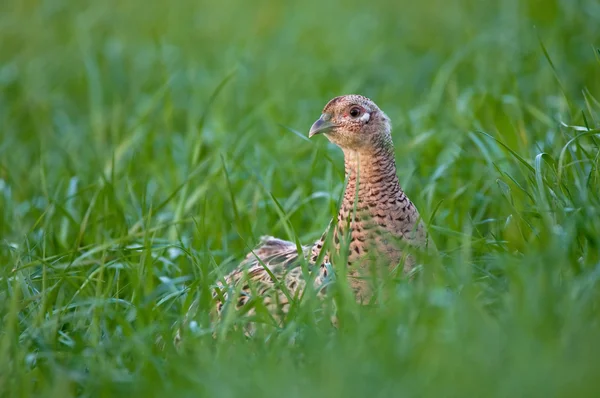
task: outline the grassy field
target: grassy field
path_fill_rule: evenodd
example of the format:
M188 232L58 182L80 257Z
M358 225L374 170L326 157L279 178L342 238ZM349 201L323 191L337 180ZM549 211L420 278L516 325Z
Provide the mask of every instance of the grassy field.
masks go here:
M0 8L0 396L67 397L71 396L344 397L434 396L439 397L591 397L600 394L600 8L597 0L407 1L358 2L284 1L156 2L131 1L4 0ZM266 233L307 243L319 237L334 213L343 187L343 155L324 138L305 139L309 128L331 96L355 92L371 97L392 118L400 182L428 222L440 253L413 284L398 280L390 299L366 310L339 296L340 329L328 325L311 300L299 303L282 325L248 339L231 327L238 320L233 313L214 339L208 314L211 285ZM201 298L195 333L189 333L178 351L171 344L175 329L194 298Z

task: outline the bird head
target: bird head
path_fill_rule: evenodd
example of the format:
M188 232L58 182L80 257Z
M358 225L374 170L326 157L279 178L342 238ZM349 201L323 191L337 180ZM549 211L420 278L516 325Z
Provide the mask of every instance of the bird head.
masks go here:
M378 107L372 100L360 95L344 95L331 99L324 108L321 116L312 126L309 133L309 138L318 134L323 134L332 142L344 150L363 152L368 152L391 144L391 126L389 118Z

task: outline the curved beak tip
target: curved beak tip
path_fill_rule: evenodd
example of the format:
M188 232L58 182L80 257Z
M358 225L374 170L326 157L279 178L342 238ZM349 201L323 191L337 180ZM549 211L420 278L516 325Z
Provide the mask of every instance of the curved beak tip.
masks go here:
M318 134L325 133L329 130L334 126L330 121L324 120L321 116L311 127L308 136L310 138Z

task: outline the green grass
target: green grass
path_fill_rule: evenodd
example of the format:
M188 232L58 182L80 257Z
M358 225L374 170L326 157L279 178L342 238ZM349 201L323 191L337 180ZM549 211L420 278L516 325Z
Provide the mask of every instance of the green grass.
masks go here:
M596 0L419 1L335 2L222 1L218 2L29 1L5 0L0 7L0 396L6 396L293 396L577 397L598 396L600 360L600 8ZM328 99L351 91L369 96L392 118L400 181L427 221L441 254L415 283L398 282L388 302L362 309L340 296L340 330L323 321L311 300L300 304L281 326L248 339L235 330L213 338L208 317L210 286L266 233L307 243L318 237L334 213L343 184L343 155L323 138L302 139ZM201 297L197 336L187 337L179 352L169 342L193 298Z

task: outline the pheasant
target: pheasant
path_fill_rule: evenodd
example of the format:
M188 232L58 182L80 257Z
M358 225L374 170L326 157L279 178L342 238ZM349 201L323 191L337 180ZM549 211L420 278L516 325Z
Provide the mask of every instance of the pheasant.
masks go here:
M323 135L343 150L347 183L336 222L332 221L319 240L311 245L298 248L295 243L268 236L262 237L258 246L242 261L240 265L225 277L225 284L219 284L217 293L212 296L216 298L216 312L220 315L225 302L229 301L239 309L255 297L260 297L267 309L273 313L287 313L292 297L298 297L310 282L322 296L331 272L337 267L346 266L346 275L357 300L364 301L371 297L373 271L381 276L391 273L401 263L405 274L415 266L415 259L406 253L406 244L418 248L434 247L416 208L400 187L396 171L390 119L372 100L360 95L346 95L334 98L326 104L319 119L310 127L309 136ZM324 247L331 231L333 240L330 248ZM308 263L310 275L303 271L302 263ZM338 258L345 259L345 264L335 263ZM194 311L190 310L186 316L185 324ZM196 301L191 308L198 307Z

